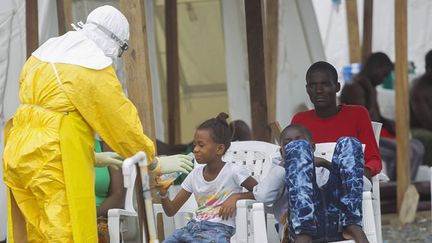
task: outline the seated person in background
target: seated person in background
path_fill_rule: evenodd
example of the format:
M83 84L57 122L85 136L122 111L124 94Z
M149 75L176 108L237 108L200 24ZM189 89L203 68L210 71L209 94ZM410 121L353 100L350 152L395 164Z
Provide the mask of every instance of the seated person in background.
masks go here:
M123 177L121 168L116 168L112 166L108 166L104 167L95 167L95 191L96 197L97 217L98 239L99 243L110 243L109 236L107 215L109 209L116 208L124 208L124 204L125 190L123 186ZM112 151L106 144L101 141L96 140L95 147L95 152Z
M432 166L432 50L429 51L425 57L425 67L426 71L423 75L419 77L414 80L411 87L410 98L411 123L412 133L413 137L421 141L425 148L425 152L424 161L428 166Z
M167 192L170 182L160 181L160 191L159 193L164 211L169 216L174 216L190 196L193 193L197 201L198 207L196 214L196 218L191 220L184 228L177 230L164 241L168 243L175 242L209 242L212 240L215 242L229 242L235 230L235 218L236 202L241 199L253 199L252 189L258 183L249 174L247 169L231 163L225 163L222 159L231 142L231 134L226 119L229 115L222 113L215 118L210 119L201 124L196 130L194 138L194 143L195 147L193 151L197 162L204 165L196 168L190 173L182 184L182 188L172 201L168 197ZM241 192L244 186L249 192Z
M346 236L350 235L359 242L367 242L364 233L361 229L362 217L362 191L371 189L371 177L379 173L382 167L380 155L371 124L370 118L366 109L360 106L336 105L336 93L340 90L340 86L336 69L329 63L321 61L311 65L306 74L306 90L315 109L297 113L292 120L291 124L300 124L308 129L312 135L312 139L315 143L336 142L335 155L344 154L346 162L342 162L343 157L335 156L331 164L334 175L342 175L346 173L355 173L350 177L330 176L326 186L330 183L342 183L348 190L352 200L347 198L348 194L338 193L341 203L338 207L345 207L344 214L340 222ZM310 182L302 188L306 190L314 185L314 173L309 174L302 172L300 178L290 170L303 169L302 167L297 168L294 164L301 163L309 163L308 171L312 171L313 163L312 151L310 144L303 141L294 141L285 148L285 165L287 172L288 189L291 183L299 183L306 180ZM304 215L302 210L296 211L290 209L290 217L293 221L293 231L291 235L295 235L298 242L310 242L311 238L330 237L337 237L341 235L322 235L321 229L314 222L312 215ZM332 230L327 232L337 232L337 225L331 224ZM324 166L330 165L322 159L317 164ZM306 205L313 207L315 202L308 201ZM361 144L365 144L364 161ZM289 199L292 203L293 196L289 195ZM351 165L351 168L347 168L343 165ZM332 221L337 219L331 217ZM355 180L347 180L352 178Z
M232 135L232 137L231 141L245 141L252 140L252 134L250 129L246 122L245 122L242 120L235 120L231 122L230 121L229 127L231 131Z
M383 123L382 130L382 136L393 138L395 137L395 126L394 121L384 118L381 114L377 98L377 92L376 87L384 82L387 76L390 75L394 68L393 64L387 55L381 52L371 53L364 63L360 73L354 76L352 81L346 84L343 88L341 94L341 103L352 105L362 105L368 110L372 121Z
M368 110L372 121L379 122L383 124L379 146L382 157L386 164L386 172L391 180L395 180L396 176L396 141L394 140L395 136L395 125L394 121L384 118L381 114L377 100L377 92L376 87L384 82L385 78L389 75L393 69L393 64L387 55L378 51L377 53L372 53L366 60L360 73L356 75L351 83L347 83L343 88L341 94L341 103L349 105L360 105L366 107ZM423 162L424 148L419 140L413 139L410 141L411 153L410 151L411 170L411 177L414 181L418 168Z

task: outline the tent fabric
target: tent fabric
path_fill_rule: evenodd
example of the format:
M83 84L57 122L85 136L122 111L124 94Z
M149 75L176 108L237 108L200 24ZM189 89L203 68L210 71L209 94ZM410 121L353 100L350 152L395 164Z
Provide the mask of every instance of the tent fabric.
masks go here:
M344 0L338 8L334 8L330 1L312 0L318 21L320 33L322 38L327 59L330 63L334 64L338 71L341 83L343 83L342 76L342 70L343 66L349 63L349 57L345 2ZM408 76L410 80L417 75L424 73L424 57L427 52L432 49L432 16L429 14L432 10L432 1L428 0L414 0L408 2L408 60L413 61L416 67L416 74ZM394 0L381 0L379 1L374 1L373 10L373 28L372 51L375 52L379 51L387 54L391 60L395 61L395 43ZM378 89L378 98L380 105L380 110L384 116L391 119L395 119L395 92L391 90ZM362 38L363 28L363 12L364 0L358 0L357 4L359 23L360 38Z
M251 127L251 114L250 101L249 80L246 37L246 28L244 4L242 0L221 0L222 11L222 15L224 31L225 51L225 60L228 98L229 106L229 113L232 120L244 120Z
M348 42L345 5L344 0L338 9L333 8L330 1L312 0L318 21L320 33L323 40L327 60L336 66L341 73L343 65L349 64L348 51ZM420 74L424 72L424 56L432 47L432 16L429 14L432 10L432 1L426 0L414 0L408 2L408 59L416 64L416 73ZM389 55L390 59L395 61L395 57L394 0L381 0L379 1L374 1L373 9L373 30L372 51L382 51ZM360 38L362 38L363 28L363 10L364 0L358 0L357 4L359 23Z
M0 120L2 128L0 133L1 143L0 153L3 154L3 127L7 121L11 118L16 109L19 105L18 94L18 80L21 68L25 60L26 50L25 41L25 31L21 31L25 28L25 0L3 0L0 12ZM0 181L0 240L6 239L7 210L6 189L2 179ZM2 169L0 165L0 179L3 178Z
M291 121L291 117L295 114L299 106L310 103L304 87L305 83L304 75L308 67L315 61L325 59L324 53L318 29L311 2L299 0L279 0L278 57L276 111L276 118L283 127ZM240 0L222 0L222 13L224 25L225 48L229 107L230 113L236 119L244 119L249 125L251 120L251 114L249 88L249 82L245 25L244 3Z

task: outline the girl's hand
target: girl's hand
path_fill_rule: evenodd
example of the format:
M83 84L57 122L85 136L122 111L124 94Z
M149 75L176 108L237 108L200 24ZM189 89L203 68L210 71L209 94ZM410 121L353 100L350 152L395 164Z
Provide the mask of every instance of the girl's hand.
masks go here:
M224 220L226 220L230 218L235 216L236 208L236 202L237 202L239 198L237 194L234 194L229 197L229 198L225 200L221 207L219 211L219 217L220 217Z
M168 191L168 188L173 184L175 180L171 179L165 180L161 180L160 177L157 177L156 180L156 187L159 191L161 195L165 195Z

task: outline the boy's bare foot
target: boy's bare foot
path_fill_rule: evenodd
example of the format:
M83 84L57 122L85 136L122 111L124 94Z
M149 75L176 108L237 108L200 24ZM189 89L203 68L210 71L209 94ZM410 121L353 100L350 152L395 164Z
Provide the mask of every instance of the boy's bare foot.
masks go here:
M348 240L355 240L356 243L367 243L369 242L364 232L360 226L358 225L348 225L343 231L343 237Z
M295 243L311 243L312 241L312 237L308 235L304 234L299 234L301 235L298 235L295 241Z

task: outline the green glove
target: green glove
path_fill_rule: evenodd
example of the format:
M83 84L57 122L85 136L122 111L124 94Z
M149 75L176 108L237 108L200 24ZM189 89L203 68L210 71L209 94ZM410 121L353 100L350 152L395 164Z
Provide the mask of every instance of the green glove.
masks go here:
M193 158L190 156L181 154L177 154L177 155L158 157L160 164L161 168L161 172L162 174L166 174L174 172L181 172L187 174L192 170L193 166L193 161L192 163Z
M121 156L114 152L98 152L100 153L95 153L95 166L97 167L101 167L112 166L117 169L122 167L123 161L124 160Z

